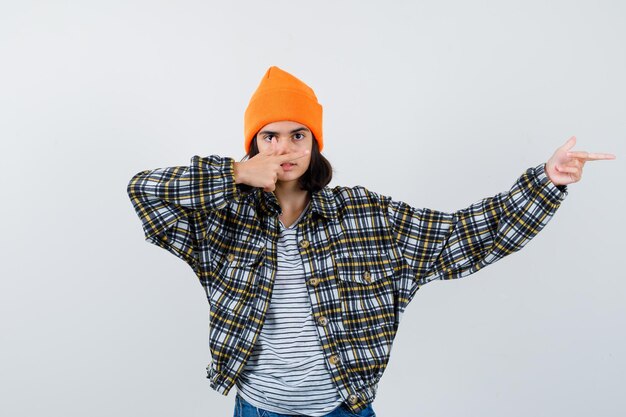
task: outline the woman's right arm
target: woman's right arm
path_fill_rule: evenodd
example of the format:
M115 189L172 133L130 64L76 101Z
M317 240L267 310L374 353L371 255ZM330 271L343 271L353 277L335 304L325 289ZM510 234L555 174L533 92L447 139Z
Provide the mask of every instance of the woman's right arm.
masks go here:
M242 193L235 180L235 163L233 158L214 155L203 157L192 156L190 165L161 168L142 171L133 176L127 185L127 193L142 224L145 240L166 249L186 262L195 270L197 259L197 243L203 234L199 220L208 213L219 210L241 197Z

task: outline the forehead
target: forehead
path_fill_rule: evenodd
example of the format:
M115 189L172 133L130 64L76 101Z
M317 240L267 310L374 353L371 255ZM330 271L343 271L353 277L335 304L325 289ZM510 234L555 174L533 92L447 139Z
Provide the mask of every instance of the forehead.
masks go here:
M279 132L283 131L287 132L301 127L307 128L307 126L298 122L285 120L286 121L278 121L267 124L263 126L260 130L270 130Z

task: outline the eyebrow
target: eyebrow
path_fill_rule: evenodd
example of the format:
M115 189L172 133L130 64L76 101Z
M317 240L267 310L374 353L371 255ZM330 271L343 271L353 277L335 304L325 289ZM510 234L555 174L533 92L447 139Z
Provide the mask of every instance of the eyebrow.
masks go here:
M290 132L292 134L301 131L306 131L310 132L311 131L307 128L305 127L302 127L295 129ZM260 132L259 131L258 135L269 134L277 134L280 132L265 130Z

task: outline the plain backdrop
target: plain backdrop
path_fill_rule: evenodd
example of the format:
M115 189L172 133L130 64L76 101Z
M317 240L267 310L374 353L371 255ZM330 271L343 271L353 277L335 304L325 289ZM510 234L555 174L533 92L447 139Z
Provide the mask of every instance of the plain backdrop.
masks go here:
M379 417L430 416L623 416L626 412L626 333L626 276L624 272L626 87L626 5L620 1L181 1L1 1L0 6L0 175L2 229L0 307L0 416L22 416L232 416L235 388L225 397L210 389L205 367L208 362L208 303L200 283L185 262L144 240L141 226L125 190L132 175L145 169L188 164L193 155L243 157L243 113L265 70L275 64L313 87L324 110L325 155L334 165L333 185L360 185L419 207L453 211L508 189L526 169L546 161L572 134L579 138L575 150L614 153L618 159L586 163L581 182L569 185L569 194L547 227L522 250L463 280L432 282L419 291L405 313L373 406Z

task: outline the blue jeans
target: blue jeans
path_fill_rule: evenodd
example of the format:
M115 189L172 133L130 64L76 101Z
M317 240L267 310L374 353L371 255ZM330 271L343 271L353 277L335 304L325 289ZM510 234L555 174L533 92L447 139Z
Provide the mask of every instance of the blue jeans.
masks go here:
M237 393L235 399L234 417L302 417L297 415L293 415L281 414L272 412L258 408L246 401ZM346 404L342 403L335 409L323 417L377 417L370 402L366 408L362 409L359 413L354 413L350 411Z

